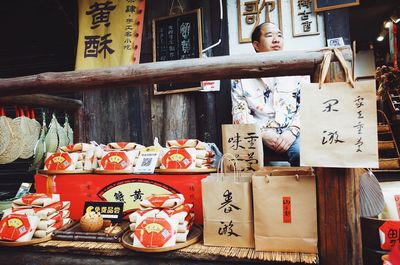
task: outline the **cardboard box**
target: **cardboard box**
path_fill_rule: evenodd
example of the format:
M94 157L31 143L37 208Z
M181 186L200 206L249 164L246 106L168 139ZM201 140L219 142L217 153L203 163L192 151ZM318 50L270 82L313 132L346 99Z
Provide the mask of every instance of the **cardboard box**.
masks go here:
M116 202L120 201L124 201L124 218L127 219L127 215L139 208L139 201L148 196L154 194L182 193L185 197L185 201L194 205L193 209L195 214L195 223L203 224L203 217L201 191L201 180L208 175L135 175L131 174L123 175L78 174L68 175L53 175L35 174L36 193L59 193L62 201L71 201L70 216L73 219L80 219L83 213L83 209L85 201L112 201Z

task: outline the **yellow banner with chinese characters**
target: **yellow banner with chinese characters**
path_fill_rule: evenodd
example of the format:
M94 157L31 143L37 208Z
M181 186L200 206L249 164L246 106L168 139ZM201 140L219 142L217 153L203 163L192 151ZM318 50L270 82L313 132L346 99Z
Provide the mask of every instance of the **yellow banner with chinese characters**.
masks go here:
M78 0L79 10L79 35L78 40L75 70L79 70L120 66L139 63L140 57L140 47L142 34L144 13L145 4L145 0Z

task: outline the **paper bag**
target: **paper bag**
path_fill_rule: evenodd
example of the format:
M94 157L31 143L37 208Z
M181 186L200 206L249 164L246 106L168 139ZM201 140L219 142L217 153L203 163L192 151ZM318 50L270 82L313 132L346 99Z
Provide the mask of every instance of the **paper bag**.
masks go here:
M238 172L233 173L223 173L211 174L206 178L202 180L202 196L204 223L204 244L212 246L222 246L241 247L254 248L253 217L251 187L251 173L243 173L239 176ZM223 161L224 157L220 159Z
M317 253L317 219L316 186L315 177L310 168L272 168L255 172L252 178L253 195L254 217L255 247L256 251L267 251L313 253Z
M302 84L301 89L301 106L300 110L301 130L300 155L300 166L355 168L378 168L377 116L375 84L375 80L353 81L346 63L339 50L335 49L335 53L345 70L349 82L323 83L330 64L331 51L325 54L320 78L320 83Z
M222 137L223 153L228 154L233 154L236 158L238 162L236 166L237 169L244 172L249 171L255 171L263 167L264 163L263 154L263 147L259 126L256 124L222 124ZM228 167L230 164L225 164L224 172L233 172L232 168Z

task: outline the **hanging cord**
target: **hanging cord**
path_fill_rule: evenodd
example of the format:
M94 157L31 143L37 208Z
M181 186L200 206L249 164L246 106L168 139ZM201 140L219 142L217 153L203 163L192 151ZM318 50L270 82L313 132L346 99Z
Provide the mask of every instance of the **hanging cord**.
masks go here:
M209 50L217 46L221 43L222 37L222 29L223 13L222 0L219 0L220 6L220 17L219 34L219 40L215 43L208 47L202 50L202 53L204 53Z
M174 10L177 10L181 12L179 13L183 13L184 11L183 7L180 1L181 0L177 0L178 5L174 5L175 1L176 0L173 0L171 4L170 10L169 11L169 15L180 14Z

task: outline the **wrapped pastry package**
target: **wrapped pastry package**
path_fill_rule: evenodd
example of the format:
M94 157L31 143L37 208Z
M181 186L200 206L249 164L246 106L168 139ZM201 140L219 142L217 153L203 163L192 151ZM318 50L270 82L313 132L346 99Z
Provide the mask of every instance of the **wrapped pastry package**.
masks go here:
M79 157L79 153L65 153L67 152L59 153L52 153L48 152L46 158L44 168L44 170L64 170L68 171L77 169L75 167Z
M184 148L182 149L170 149L162 156L160 168L165 169L195 169L196 167L196 149L192 148Z
M68 153L75 152L85 152L93 149L95 147L91 144L83 143L78 143L69 145L61 147L60 146L60 150L64 152L70 152Z
M59 194L55 194L49 195L38 193L32 193L34 194L29 194L17 199L13 201L12 206L14 208L18 208L37 207L45 207L54 203L60 201L60 196Z
M159 212L156 216L156 217L161 218L171 218L178 219L179 223L183 223L186 217L190 215L191 210L193 206L193 204L184 204L172 209L164 209Z
M114 142L107 144L107 148L111 149L120 150L139 150L142 148L144 148L144 146L133 142Z
M39 218L35 216L29 216L22 214L10 214L4 218L0 222L0 240L14 241L19 242L25 242L31 240L39 222Z
M194 148L198 145L199 141L200 140L194 139L181 139L177 140L168 140L166 143L166 147L169 148L177 149L188 148Z
M174 246L176 243L176 238L178 222L176 219L147 217L138 224L133 233L133 246L137 247L146 248L157 248Z
M3 214L3 218L8 215L13 213L33 216L37 216L41 219L47 219L58 211L62 210L66 210L70 207L70 202L68 201L60 201L55 203L54 203L45 207L39 208L25 208L17 209L9 208L3 211L4 215Z
M140 202L140 205L145 208L174 208L183 204L185 199L183 195L181 194L159 194L157 195L153 195L146 198Z
M145 209L143 210L138 210L129 215L129 218L130 222L134 223L136 222L138 218L155 217L161 211L158 209Z
M101 159L99 165L100 166L99 170L122 170L126 171L133 170L133 167L135 163L136 157L138 156L139 152L138 150L133 150L131 151L104 151Z

